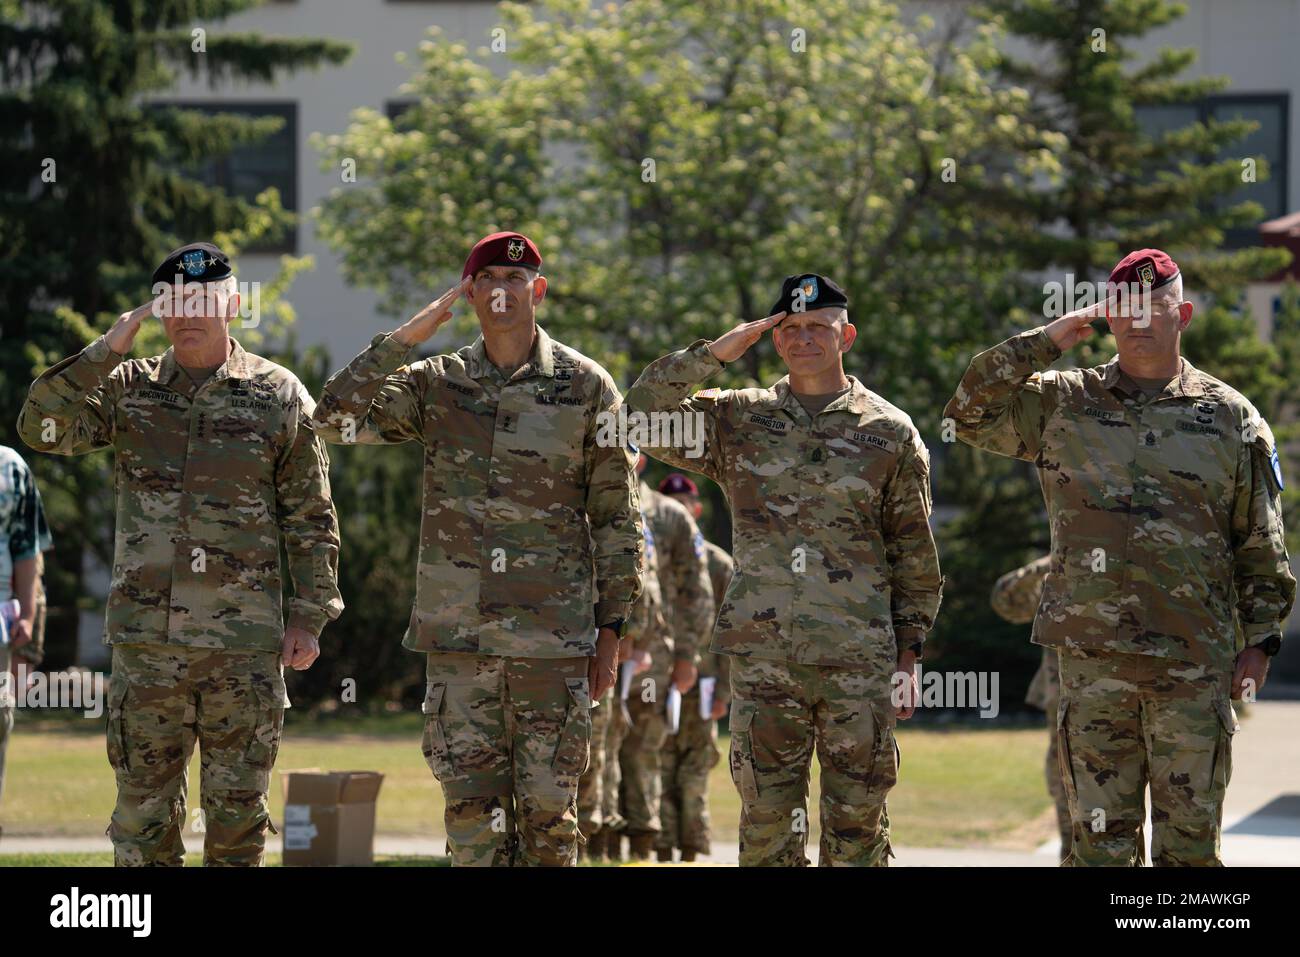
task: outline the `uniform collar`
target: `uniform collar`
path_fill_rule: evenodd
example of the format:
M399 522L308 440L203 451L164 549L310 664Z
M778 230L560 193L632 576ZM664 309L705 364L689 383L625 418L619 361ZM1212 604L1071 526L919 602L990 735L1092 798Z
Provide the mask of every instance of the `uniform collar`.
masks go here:
M554 342L540 325L536 325L532 349L528 359L511 377L511 381L535 375L554 377ZM467 368L468 375L475 380L494 374L501 378L501 372L491 361L487 355L484 337L480 334L470 347Z
M797 416L802 407L796 395L790 387L788 374L768 389L765 395L750 407L756 409L766 409L772 411L783 409ZM870 408L870 394L866 387L853 376L849 375L849 391L831 402L822 412L846 411L860 416Z
M1205 394L1202 378L1197 369L1184 358L1180 357L1180 371L1157 397L1199 397ZM1118 356L1101 367L1101 379L1105 389L1117 389L1129 395L1139 394L1141 390L1131 377L1120 368Z
M229 346L227 359L216 371L212 378L215 380L227 378L238 380L245 380L249 378L249 355L233 337L228 337ZM162 356L156 370L149 376L155 383L170 387L176 377L182 373L181 367L175 357L174 348L170 346Z

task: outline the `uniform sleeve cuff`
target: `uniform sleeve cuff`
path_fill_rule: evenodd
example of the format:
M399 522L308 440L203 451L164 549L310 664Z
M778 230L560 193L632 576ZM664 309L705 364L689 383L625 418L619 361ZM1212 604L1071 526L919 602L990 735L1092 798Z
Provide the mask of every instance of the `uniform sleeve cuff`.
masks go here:
M631 617L631 601L624 601L603 599L597 602L595 612L596 625L599 627L615 619L627 619Z
M305 630L318 639L328 619L327 613L322 611L317 612L298 609L291 612L288 622L287 628L299 628Z
M404 363L412 348L396 340L391 333L376 335L371 342L369 359L372 366L385 375L392 373Z
M105 336L101 335L86 346L80 354L81 362L74 364L74 368L69 370L70 376L76 384L88 390L97 386L114 369L125 360L125 356L117 354L108 346ZM91 373L89 376L79 375L77 365L81 366Z
M43 650L34 648L29 644L17 648L13 648L12 651L14 656L22 659L32 670L40 665L43 660L44 656Z
M903 626L896 625L894 629L898 654L911 650L919 657L922 653L925 640L925 631L919 627L903 625Z
M1263 623L1242 623L1241 627L1246 647L1251 647L1261 644L1274 637L1282 639L1282 630L1278 622L1267 622Z
M687 351L700 361L706 364L714 371L719 371L726 365L712 353L710 347L713 340L698 339L689 346Z
M1024 334L1029 339L1032 357L1043 367L1049 366L1063 354L1047 333L1046 326L1041 326Z

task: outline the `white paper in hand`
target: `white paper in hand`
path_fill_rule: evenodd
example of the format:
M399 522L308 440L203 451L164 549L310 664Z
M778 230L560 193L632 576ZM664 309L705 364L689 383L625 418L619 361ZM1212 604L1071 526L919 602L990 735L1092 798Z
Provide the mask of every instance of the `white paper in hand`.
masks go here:
M705 721L710 721L711 717L715 694L717 677L699 677L698 684L700 695L700 718Z
M677 735L680 725L682 695L675 685L670 684L666 702L666 712L669 734Z

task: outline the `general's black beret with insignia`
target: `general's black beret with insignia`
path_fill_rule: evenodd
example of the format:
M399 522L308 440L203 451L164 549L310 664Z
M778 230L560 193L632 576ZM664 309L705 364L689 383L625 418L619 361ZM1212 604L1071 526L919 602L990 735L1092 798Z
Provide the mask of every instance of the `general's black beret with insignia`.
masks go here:
M848 308L848 299L843 289L831 279L817 274L802 274L787 277L784 281L780 295L767 314L772 315L783 311L788 313L803 312L824 308Z
M152 274L152 285L164 284L170 285L179 280L182 284L192 282L204 283L224 279L232 274L229 257L213 244L204 242L185 244L170 252Z

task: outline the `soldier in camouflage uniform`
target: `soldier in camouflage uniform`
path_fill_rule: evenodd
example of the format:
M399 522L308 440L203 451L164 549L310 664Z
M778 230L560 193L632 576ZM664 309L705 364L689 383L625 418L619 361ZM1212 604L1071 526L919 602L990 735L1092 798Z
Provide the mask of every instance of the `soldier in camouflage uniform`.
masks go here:
M670 737L666 709L670 684L684 696L696 682L700 647L706 642L712 623L713 599L702 535L685 507L641 483L640 490L643 512L657 546L657 573L665 629L649 633L638 651L646 667L636 675L626 704L630 722L620 748L621 804L631 860L647 860L651 855L659 836L662 789L661 766L664 743ZM647 460L641 456L637 467L643 471Z
M1051 565L1034 625L1033 641L1060 651L1061 698L1058 720L1061 773L1072 813L1072 866L1141 864L1145 789L1152 791L1153 858L1156 865L1218 865L1223 797L1230 777L1232 736L1239 727L1229 698L1262 686L1269 656L1276 653L1296 589L1283 541L1280 469L1271 430L1244 396L1180 358L1181 333L1192 318L1177 267L1162 251L1149 249L1132 252L1111 273L1112 289L1141 292L1068 314L975 356L945 414L956 420L959 437L976 447L1036 463L1052 529ZM1118 358L1090 370L1048 370L1048 366L1090 333L1091 320L1107 317L1118 347ZM1233 595L1246 648L1236 653Z
M446 798L445 820L451 857L457 865L573 865L579 841L576 789L589 760L592 697L599 699L613 683L620 637L639 590L643 545L632 451L596 440L602 416L615 414L621 397L608 373L594 361L553 339L535 323L535 310L547 288L536 246L517 232L487 236L470 251L460 283L391 334L382 335L328 382L315 417L330 442L376 444L416 441L424 445L426 465L415 604L403 645L427 654L424 755ZM451 317L450 306L463 293L473 303L482 337L455 352L407 363L409 352Z
M1063 861L1070 851L1072 829L1069 807L1059 768L1057 740L1057 716L1060 694L1058 654L1055 648L1043 647L1039 667L1031 680L1025 699L1026 703L1045 712L1047 719L1049 740L1044 767L1044 776L1055 807L1060 838L1060 856ZM1051 555L1046 555L999 578L992 591L990 601L993 609L1000 617L1013 624L1032 623L1041 596L1044 579L1050 567Z
M7 626L6 640L0 646L0 797L3 796L6 751L13 726L18 682L39 665L43 657L44 618L43 553L53 546L40 495L30 468L15 450L0 445L0 602L18 599L19 616Z
M660 861L673 861L675 848L680 849L682 862L693 862L697 855L711 853L708 790L710 772L720 759L717 743L717 721L726 716L730 699L729 656L706 651L701 656L699 682L683 697L680 730L665 742L662 760L663 796L660 815L662 826L656 849ZM717 615L734 571L734 563L725 550L706 540L704 544L714 601L713 620ZM684 504L698 522L703 513L696 484L678 472L661 482L659 491ZM701 699L704 685L710 682L713 690L708 715L702 714Z
M620 810L620 794L622 778L619 754L629 726L623 715L627 705L616 696L618 688L611 688L593 711L590 765L580 779L578 797L580 831L586 839L585 851L579 854L597 862L606 858L621 859L621 841L626 822ZM647 521L642 508L645 557L641 593L628 620L627 634L631 644L620 657L620 666L637 661L646 662L655 645L667 631L659 588L657 552L651 525Z
M738 326L712 343L701 340L648 366L626 397L629 412L696 416L705 440L699 458L668 442L645 450L676 467L697 471L718 482L728 497L734 531L735 575L719 613L710 650L732 656L731 771L742 800L740 864L805 866L808 776L815 747L821 767L822 865L885 865L890 852L885 798L896 779L895 718L910 716L915 698L895 695L894 674L910 675L939 604L942 583L929 523L929 454L908 416L844 373L842 356L856 338L842 290L820 275L788 277L772 316ZM769 388L691 390L741 355L779 322L772 340L791 373ZM902 679L896 687L914 694L915 682Z
M240 307L228 259L214 245L197 243L172 252L153 275L156 302L122 315L107 333L35 380L18 422L23 441L38 451L72 455L113 448L117 494L115 559L106 620L106 640L112 647L106 746L119 791L110 829L117 865L181 865L188 761L196 739L201 750L206 865L261 865L270 818L266 795L288 705L281 662L302 670L319 656L318 634L343 608L337 588L338 528L328 483L328 458L311 425L312 400L292 372L246 351L227 332ZM173 348L150 359L126 359L142 320L158 313ZM281 596L280 551L283 544L294 588L286 628Z

